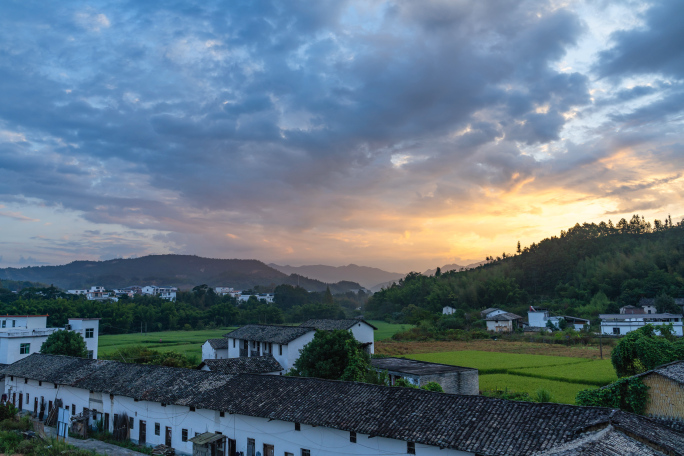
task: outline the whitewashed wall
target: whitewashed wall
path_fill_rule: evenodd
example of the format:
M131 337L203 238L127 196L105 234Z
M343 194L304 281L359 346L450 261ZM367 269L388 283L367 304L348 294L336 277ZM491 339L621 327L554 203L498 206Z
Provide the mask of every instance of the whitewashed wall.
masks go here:
M359 322L350 328L356 340L362 343L371 343L370 348L370 353L373 354L374 352L374 331L371 326L364 322Z

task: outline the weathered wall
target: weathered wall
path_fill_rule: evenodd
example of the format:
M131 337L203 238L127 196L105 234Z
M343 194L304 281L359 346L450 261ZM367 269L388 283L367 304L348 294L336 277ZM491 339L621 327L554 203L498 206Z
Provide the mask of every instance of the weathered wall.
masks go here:
M441 374L425 375L420 377L420 386L424 385L429 382L435 382L441 385L445 393L453 394L472 395L479 395L479 377L477 369L459 372L452 372Z
M684 385L676 382L656 373L651 373L641 378L648 387L649 400L646 407L645 414L659 417L674 418L684 420Z

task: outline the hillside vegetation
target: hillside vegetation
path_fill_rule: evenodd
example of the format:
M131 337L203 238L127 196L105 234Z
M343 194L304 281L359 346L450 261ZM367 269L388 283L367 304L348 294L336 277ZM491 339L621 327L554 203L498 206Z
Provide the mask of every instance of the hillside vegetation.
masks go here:
M657 304L666 310L677 311L671 298L684 297L684 225L670 220L649 222L636 215L629 221L622 219L615 225L611 222L577 224L555 236L523 248L519 245L515 254L503 254L499 257L490 257L485 265L466 271L437 272L431 277L412 272L398 283L373 295L366 307L367 317L399 322L416 323L441 311L443 306L453 306L460 311L445 324L455 328L465 326L479 317L475 311L490 307L500 307L524 316L529 305L543 305L558 313L594 319L601 312L617 312L620 305L637 304L642 297L659 298Z
M204 258L191 255L152 255L131 259L116 259L104 261L75 261L66 265L0 269L0 278L13 281L29 281L50 284L63 289L78 289L98 285L111 289L135 285L153 285L174 286L184 289L189 289L199 284L206 284L210 286L226 286L242 289L252 288L258 285L264 286L286 284L299 285L310 291L323 291L328 287L326 283L294 274L288 275L276 270L257 260L221 259ZM329 285L332 293L342 293L360 288L356 282L340 282Z

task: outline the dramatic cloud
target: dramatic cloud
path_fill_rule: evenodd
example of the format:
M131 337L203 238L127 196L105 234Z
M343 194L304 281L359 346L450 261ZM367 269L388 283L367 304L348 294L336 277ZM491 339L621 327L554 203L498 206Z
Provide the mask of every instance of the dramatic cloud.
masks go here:
M513 248L517 240L530 243L577 222L624 217L635 211L648 216L681 215L682 176L683 36L676 19L682 15L681 2L560 2L553 0L449 1L373 0L215 2L186 0L179 2L6 2L0 5L0 205L0 233L4 265L104 258L170 252L288 262L362 263L397 270L422 269L449 262L475 260Z

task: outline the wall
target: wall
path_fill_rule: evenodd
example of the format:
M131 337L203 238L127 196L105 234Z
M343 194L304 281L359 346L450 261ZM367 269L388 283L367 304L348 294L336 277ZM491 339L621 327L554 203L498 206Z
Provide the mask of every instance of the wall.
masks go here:
M416 375L392 371L388 371L389 376L395 376L404 378L412 384L419 386L423 386L430 382L435 382L442 386L444 392L450 394L473 395L479 395L479 378L478 371L474 369L466 371L427 375Z
M211 359L216 359L216 352L208 341L202 345L202 360Z
M0 335L0 364L11 364L30 355L30 354L39 352L42 344L47 340L48 335L40 336L10 337L4 337ZM24 343L30 343L29 353L25 354L20 354L20 345Z
M363 322L359 322L352 327L351 330L356 340L362 343L371 343L370 348L370 354L374 354L374 331L372 327L367 324Z
M274 344L274 357L283 367L286 372L293 367L295 362L300 357L300 352L304 347L307 344L312 341L315 333L314 330L299 337L283 346L283 355L279 356Z
M647 323L656 326L663 324L667 324L670 322L656 322L648 321L650 322L638 321L601 321L601 330L603 334L613 335L613 328L620 328L620 335L623 335L627 333L638 329L646 325ZM674 330L674 334L681 337L683 334L682 324L681 320L678 322L673 322Z
M684 420L684 385L656 373L652 373L642 377L642 382L649 387L648 393L649 397L649 401L646 407L645 414L660 417Z
M512 328L512 321L486 321L487 329L488 331L503 332L510 332Z
M23 410L33 411L35 398L38 398L40 404L41 398L43 398L46 404L46 414L47 412L47 406L50 400L54 404L56 399L59 398L63 400L65 406L68 406L71 412L72 405L76 406L76 412L80 413L84 407L89 407L89 391L57 384L57 389L54 384L49 382L42 382L41 386L37 380L28 379L24 384L24 378L16 377L12 378L8 376L5 380L5 391L11 399L13 393L17 392L17 399L20 393L23 394L24 400ZM28 404L25 398L28 392L29 397ZM37 405L39 410L41 405Z
M86 342L87 350L93 352L93 358L97 360L99 339L99 319L69 319L68 321L74 331L80 332ZM93 338L86 338L86 329L93 329Z
M545 327L548 314L548 312L544 311L532 312L528 310L528 321L530 326L535 327Z

